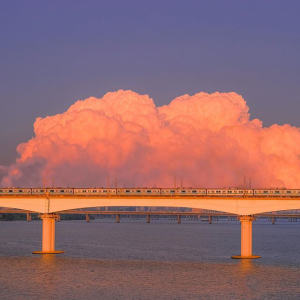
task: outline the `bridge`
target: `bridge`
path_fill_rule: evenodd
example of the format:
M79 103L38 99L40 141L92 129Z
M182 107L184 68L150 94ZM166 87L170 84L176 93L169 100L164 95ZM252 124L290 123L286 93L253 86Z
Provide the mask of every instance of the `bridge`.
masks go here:
M96 207L164 207L187 208L194 208L218 211L232 215L236 215L239 219L241 223L241 254L236 256L232 256L232 258L239 258L248 259L261 257L252 254L252 223L256 215L269 212L300 209L300 197L290 197L240 197L220 196L216 197L212 196L108 196L65 196L44 195L40 196L0 196L0 207L26 210L35 213L39 213L43 222L42 245L42 251L35 251L34 254L54 254L63 253L63 251L55 251L55 222L58 217L58 213L71 210L78 209Z

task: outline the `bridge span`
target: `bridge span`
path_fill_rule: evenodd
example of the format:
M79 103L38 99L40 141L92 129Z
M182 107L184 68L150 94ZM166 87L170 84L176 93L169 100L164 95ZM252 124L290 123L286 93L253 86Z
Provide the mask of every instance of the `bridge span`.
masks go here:
M55 250L55 221L58 217L57 213L69 210L75 209L97 207L165 207L188 208L195 208L218 211L238 216L241 223L241 254L232 258L256 258L260 257L252 254L252 223L255 218L255 215L270 212L300 209L300 198L284 197L234 197L226 196L222 197L204 196L107 196L56 196L52 195L32 196L25 196L0 196L0 207L21 209L39 213L43 223L42 251L37 251L33 253L46 254L50 254L63 253Z

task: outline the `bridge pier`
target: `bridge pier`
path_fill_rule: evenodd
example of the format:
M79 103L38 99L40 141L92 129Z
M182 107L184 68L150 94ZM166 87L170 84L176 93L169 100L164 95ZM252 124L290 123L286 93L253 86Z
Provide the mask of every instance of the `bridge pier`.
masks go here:
M27 213L27 222L31 222L31 214L29 213Z
M64 251L55 251L55 222L57 218L57 215L53 213L49 213L51 214L42 214L41 217L43 223L42 236L42 251L36 251L32 253L34 254L57 254L64 253Z
M116 214L116 223L120 223L120 214Z
M252 223L255 218L253 216L249 216L245 215L247 216L240 216L239 219L241 223L241 255L233 256L232 257L232 258L237 259L251 259L260 258L260 256L258 256L252 255Z
M272 225L275 225L276 219L275 217L272 217Z
M150 223L150 216L151 215L147 214L147 223Z
M209 218L209 224L212 224L212 216L209 215L208 220Z
M88 214L86 214L86 222L90 222L90 215Z
M181 215L178 215L177 218L177 223L180 224L181 222Z

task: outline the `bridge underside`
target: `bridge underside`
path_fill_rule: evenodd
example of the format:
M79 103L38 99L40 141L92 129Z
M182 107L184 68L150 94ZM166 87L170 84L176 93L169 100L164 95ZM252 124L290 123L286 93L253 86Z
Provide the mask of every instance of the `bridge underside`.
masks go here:
M194 208L212 210L240 215L251 215L268 212L288 210L300 209L300 199L296 198L230 198L226 197L222 198L196 197L80 197L76 196L64 197L41 197L43 196L35 197L6 197L0 196L0 207L12 208L28 210L39 213L53 213L73 209L96 207L177 207Z

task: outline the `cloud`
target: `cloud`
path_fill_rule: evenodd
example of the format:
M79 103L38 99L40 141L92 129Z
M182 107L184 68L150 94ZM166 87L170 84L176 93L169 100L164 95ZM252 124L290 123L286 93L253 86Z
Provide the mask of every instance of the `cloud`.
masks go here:
M173 187L176 175L178 184L182 176L184 186L205 187L229 187L243 186L244 176L251 177L254 187L283 187L295 188L300 186L300 129L289 125L264 127L259 119L251 120L248 107L243 97L235 93L217 93L209 94L201 92L192 96L186 95L175 98L170 104L157 108L149 95L140 95L132 91L109 92L100 99L92 97L75 103L65 113L43 118L37 118L34 124L35 136L27 142L19 145L17 149L19 156L14 164L8 168L0 167L1 186L40 186L45 176L47 185L52 185L52 178L56 179L54 185L83 187L107 185L107 177L110 177L110 186L115 186L115 178L118 178L118 186L146 186Z

